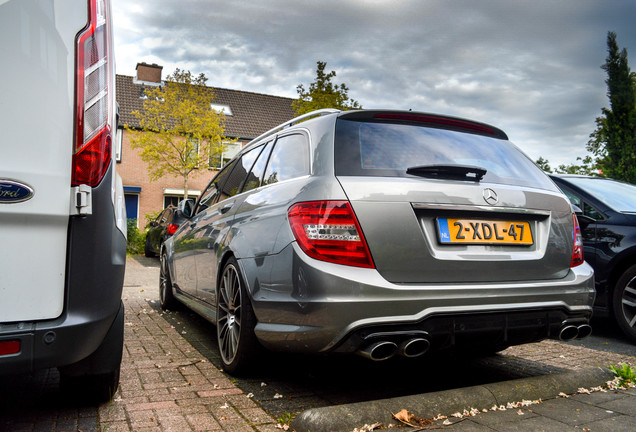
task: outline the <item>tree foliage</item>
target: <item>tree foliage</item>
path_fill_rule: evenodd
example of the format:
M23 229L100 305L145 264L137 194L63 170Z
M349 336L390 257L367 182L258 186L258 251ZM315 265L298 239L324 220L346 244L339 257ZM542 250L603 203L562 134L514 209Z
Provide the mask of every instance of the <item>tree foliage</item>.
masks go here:
M553 172L548 160L543 158L544 157L539 157L539 159L535 162L537 166L547 173L551 173Z
M359 109L362 108L358 102L349 98L348 93L349 89L344 83L338 84L332 83L332 78L336 77L336 72L332 71L328 73L325 72L326 62L318 61L315 80L309 86L308 90L301 84L297 86L298 99L291 104L297 116L316 110L326 108L333 108L343 110Z
M541 157L534 163L546 173L569 174L574 174L592 176L603 176L599 169L597 162L591 155L588 155L583 158L578 156L576 159L577 163L569 164L568 165L562 164L558 166L554 171L551 167L548 160Z
M604 174L610 177L636 184L636 74L632 73L629 68L627 50L624 48L620 50L614 32L609 32L607 38L608 54L605 64L601 67L607 72L607 93L610 103L610 108L603 108L601 116L596 119L596 129L591 135L586 148L598 158L598 163Z
M139 129L127 127L131 134L131 147L140 150L140 156L147 164L148 174L151 181L155 181L167 174L184 179L184 199L188 193L188 179L192 172L198 169L208 169L210 155L222 151L223 143L230 141L224 135L224 115L213 110L210 105L215 97L211 89L206 86L207 79L203 73L196 77L188 71L178 69L166 78L165 85L158 87L146 88L143 110L132 112L139 120Z

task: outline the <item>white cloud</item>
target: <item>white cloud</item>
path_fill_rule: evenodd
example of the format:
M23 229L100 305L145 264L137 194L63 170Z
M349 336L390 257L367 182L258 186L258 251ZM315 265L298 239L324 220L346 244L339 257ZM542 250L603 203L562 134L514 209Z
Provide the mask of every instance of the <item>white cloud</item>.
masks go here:
M298 83L308 85L314 78L316 60L327 61L327 69L337 71L336 82L348 84L350 96L368 108L403 108L468 117L503 128L513 140L534 159L542 156L555 165L574 162L576 157L585 155L585 144L603 105L607 105L604 72L599 68L606 56L606 35L609 30L617 32L619 44L631 51L632 60L636 49L635 2L619 0L518 1L494 0L489 2L428 0L324 0L320 2L299 2L291 0L186 0L179 2L171 0L113 0L118 74L133 75L138 61L162 64L166 75L177 67L207 74L209 85L295 97Z

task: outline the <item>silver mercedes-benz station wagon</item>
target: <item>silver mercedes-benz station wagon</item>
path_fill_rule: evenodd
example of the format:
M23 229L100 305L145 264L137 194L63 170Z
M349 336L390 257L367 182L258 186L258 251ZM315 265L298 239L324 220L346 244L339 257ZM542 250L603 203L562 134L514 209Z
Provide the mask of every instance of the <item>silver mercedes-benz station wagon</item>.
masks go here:
M196 203L186 199L178 208L187 219L161 250L160 300L163 308L173 307L178 301L215 323L224 370L234 374L249 365L259 344L271 350L313 353L357 353L377 361L397 355L417 357L429 352L454 349L466 352L494 352L509 346L550 338L571 339L590 335L591 308L595 297L593 271L583 260L581 232L569 201L540 169L507 139L506 133L492 126L458 118L406 111L352 111L322 110L293 119L255 139L213 178Z

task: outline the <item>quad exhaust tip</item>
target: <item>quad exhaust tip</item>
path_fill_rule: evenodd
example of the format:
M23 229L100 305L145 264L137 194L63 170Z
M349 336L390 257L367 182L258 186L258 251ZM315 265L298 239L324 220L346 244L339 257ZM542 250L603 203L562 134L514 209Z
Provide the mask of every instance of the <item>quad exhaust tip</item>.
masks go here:
M588 324L582 324L577 326L572 324L568 324L563 326L559 332L558 339L564 341L570 341L574 339L582 339L587 337L591 335L592 331L592 327Z
M398 345L394 342L386 340L375 342L357 351L357 354L374 361L382 361L387 360L396 355L400 355L405 357L412 358L418 357L426 353L430 347L430 343L428 339L419 337L405 340Z
M415 338L403 341L398 348L399 354L405 357L411 358L418 357L426 353L430 347L430 343L427 339L423 338Z
M358 354L366 358L370 359L374 361L381 361L388 360L396 354L398 350L398 346L394 342L388 341L378 341L367 346L367 347L357 351Z

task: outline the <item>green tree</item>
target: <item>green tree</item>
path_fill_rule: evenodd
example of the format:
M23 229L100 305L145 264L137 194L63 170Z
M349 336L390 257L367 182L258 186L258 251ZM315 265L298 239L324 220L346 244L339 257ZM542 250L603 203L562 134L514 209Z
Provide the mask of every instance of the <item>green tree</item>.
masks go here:
M315 81L310 84L307 91L302 84L297 86L298 99L291 104L297 116L319 109L326 108L333 108L342 110L361 109L360 103L348 97L348 88L344 83L338 84L331 83L336 74L335 70L325 74L326 62L317 61L317 65Z
M535 162L537 166L545 172L547 173L551 173L553 172L548 160L543 158L544 157L539 157L539 159Z
M564 164L559 165L555 172L561 174L575 174L591 176L599 176L599 170L597 162L592 156L588 155L583 158L577 156L576 161L580 163L566 165Z
M151 181L155 181L166 175L183 178L184 190L184 199L188 196L188 179L192 172L198 169L207 169L211 154L222 151L223 143L232 142L224 136L224 115L212 109L210 105L215 96L211 89L205 85L207 80L204 74L194 77L190 71L181 70L177 68L174 73L168 76L164 86L146 89L143 110L132 112L139 119L139 128L126 127L131 134L131 147L140 150L140 156L147 164L148 174Z
M607 40L608 54L605 64L601 67L607 72L607 93L610 103L610 108L603 108L601 116L596 119L596 129L591 135L586 148L598 158L598 164L604 175L636 184L636 75L629 70L627 49L620 50L614 32L608 32Z

